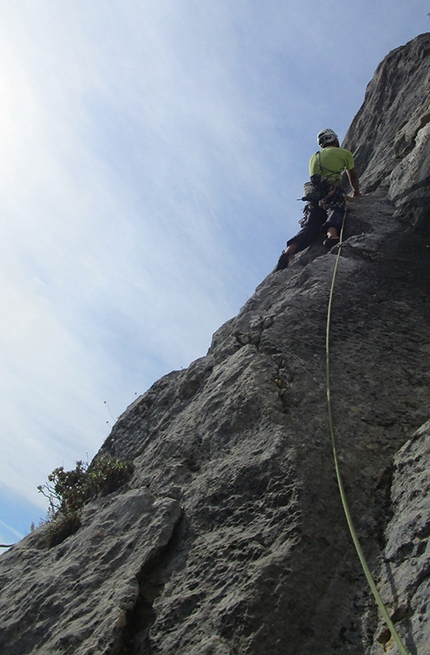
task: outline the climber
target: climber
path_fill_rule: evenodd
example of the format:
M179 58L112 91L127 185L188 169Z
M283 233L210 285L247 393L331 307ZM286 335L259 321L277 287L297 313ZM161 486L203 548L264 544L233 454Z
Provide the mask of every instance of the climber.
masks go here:
M287 249L281 254L275 271L282 270L288 266L294 254L301 251L311 244L322 231L326 232L326 238L323 243L328 249L339 243L339 231L342 224L345 208L345 192L341 186L342 172L346 171L354 196L360 195L358 175L355 168L353 156L351 152L340 147L337 134L331 128L326 128L317 135L318 146L322 149L311 157L309 164L309 170L311 181L319 190L323 189L320 200L309 199L304 210L304 219L300 222L302 229L293 237L287 241ZM308 200L304 196L303 200Z

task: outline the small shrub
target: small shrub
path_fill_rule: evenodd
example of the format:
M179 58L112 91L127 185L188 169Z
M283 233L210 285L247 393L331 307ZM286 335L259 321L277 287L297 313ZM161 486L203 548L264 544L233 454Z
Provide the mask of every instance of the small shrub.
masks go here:
M133 470L133 465L115 458L105 460L96 458L90 465L81 461L76 461L76 469L66 472L63 467L57 467L48 477L48 483L38 486L38 491L48 499L49 504L47 516L52 525L50 545L56 545L78 530L81 524L80 511L89 500L111 493L127 482L130 478Z
M81 526L81 519L79 511L65 516L58 514L53 520L49 522L48 543L49 548L61 543L68 537L76 533Z
M33 532L47 523L49 519L48 520L48 517L44 518L40 518L38 524L34 523L36 522L31 522L30 527L30 532Z

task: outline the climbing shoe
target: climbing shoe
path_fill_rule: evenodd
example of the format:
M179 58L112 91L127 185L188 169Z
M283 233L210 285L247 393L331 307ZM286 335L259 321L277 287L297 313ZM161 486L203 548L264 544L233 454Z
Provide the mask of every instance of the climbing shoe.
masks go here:
M326 238L328 239L324 240L323 245L328 249L329 249L338 244L339 244L340 240L340 238L338 237L334 237L330 238Z
M289 259L288 256L284 250L279 258L275 271L279 271L284 269L288 267L289 263Z

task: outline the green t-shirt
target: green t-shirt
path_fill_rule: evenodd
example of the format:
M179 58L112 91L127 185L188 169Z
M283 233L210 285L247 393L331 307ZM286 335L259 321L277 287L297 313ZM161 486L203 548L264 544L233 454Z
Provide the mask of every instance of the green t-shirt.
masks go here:
M311 157L309 164L309 172L310 176L318 174L332 181L339 181L344 170L351 170L354 166L354 159L352 153L345 149L338 147L333 147L327 146Z

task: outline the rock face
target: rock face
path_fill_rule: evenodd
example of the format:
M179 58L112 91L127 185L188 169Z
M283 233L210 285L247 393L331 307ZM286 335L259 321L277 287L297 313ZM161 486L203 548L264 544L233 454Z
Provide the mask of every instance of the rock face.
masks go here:
M430 641L430 626L428 618L428 604L430 596L430 551L428 544L430 533L429 493L430 489L429 473L430 469L430 420L398 451L394 460L395 470L392 488L393 517L386 531L386 544L383 563L381 594L390 607L395 607L395 619L409 624L412 629L407 638L411 653L416 652L426 654ZM379 642L386 645L390 637L388 631L381 626Z
M48 549L49 525L39 528L0 558L0 653L6 655L54 654L75 655L269 655L372 655L399 652L379 618L348 532L336 484L327 418L325 337L328 299L336 255L316 242L285 271L269 274L240 312L216 332L209 352L184 371L171 372L135 401L119 419L97 457L116 456L134 463L134 478L118 491L86 505L80 530L57 545ZM430 34L426 34L388 55L377 71L344 144L354 150L367 194L351 202L336 280L331 322L331 396L342 476L359 538L393 620L411 653L424 653L430 639L428 611L430 560L430 503L427 471L430 463L430 299L429 87Z
M364 103L353 121L345 139L345 146L354 152L363 190L368 192L380 188L386 189L387 197L396 204L396 215L415 224L417 233L424 233L428 239L430 231L429 210L430 162L430 102L429 98L430 80L430 36L428 32L418 37L405 46L392 51L378 67L372 80L368 86Z

